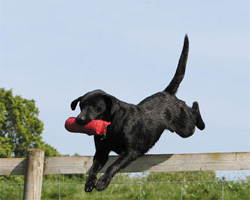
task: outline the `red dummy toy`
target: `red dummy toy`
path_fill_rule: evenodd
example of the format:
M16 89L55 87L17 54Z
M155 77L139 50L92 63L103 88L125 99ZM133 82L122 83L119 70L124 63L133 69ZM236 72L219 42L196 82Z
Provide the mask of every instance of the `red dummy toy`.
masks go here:
M84 126L80 125L76 123L76 119L73 117L71 117L67 119L65 123L65 127L69 132L80 133L85 133L89 135L102 135L106 134L107 128L107 126L111 124L112 123L101 120L93 120L86 125Z

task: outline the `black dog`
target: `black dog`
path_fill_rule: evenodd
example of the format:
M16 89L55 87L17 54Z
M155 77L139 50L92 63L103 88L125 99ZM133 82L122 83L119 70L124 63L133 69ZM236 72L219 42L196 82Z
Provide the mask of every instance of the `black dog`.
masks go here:
M77 117L77 123L83 125L95 119L99 119L111 122L107 130L106 139L101 138L101 136L94 136L96 151L92 166L89 171L89 175L85 185L85 192L91 192L94 188L99 191L106 189L110 182L117 172L126 167L137 158L145 154L158 140L165 129L175 132L179 135L184 138L191 136L195 130L195 126L202 130L206 127L200 114L198 103L194 101L192 108L188 107L185 102L178 99L175 94L184 76L188 54L189 44L188 38L186 35L183 48L176 72L173 79L164 91L155 94L145 99L137 105L130 104L123 102L112 96L100 90L96 90L88 93L78 98L70 104L73 111L76 107L77 103L80 102L81 113ZM112 165L108 167L106 171L101 178L97 181L96 175L103 167L107 161L110 151L116 152L120 156Z

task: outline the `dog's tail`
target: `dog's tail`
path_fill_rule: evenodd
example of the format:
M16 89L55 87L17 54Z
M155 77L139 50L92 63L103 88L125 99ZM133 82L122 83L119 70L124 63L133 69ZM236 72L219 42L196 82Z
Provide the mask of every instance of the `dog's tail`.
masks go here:
M178 89L179 85L183 79L184 77L186 67L187 57L188 59L189 43L188 37L186 34L184 41L184 43L181 55L179 61L177 69L173 78L167 87L164 91L169 93L172 94L176 94L176 93Z

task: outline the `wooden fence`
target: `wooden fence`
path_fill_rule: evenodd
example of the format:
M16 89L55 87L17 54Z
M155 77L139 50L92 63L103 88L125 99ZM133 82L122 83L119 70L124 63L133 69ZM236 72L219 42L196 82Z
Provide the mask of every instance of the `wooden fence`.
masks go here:
M92 163L93 157L91 156L67 157L44 157L44 152L40 149L30 149L27 154L27 158L0 158L0 175L25 175L24 195L23 199L28 200L40 200L41 198L42 180L43 174L82 174L87 172ZM129 173L136 172L158 172L181 171L208 171L231 170L250 170L250 152L242 153L211 153L189 154L174 154L152 155L146 155L140 158L135 161L121 172ZM104 172L107 167L118 157L116 156L110 156L109 160L101 172Z

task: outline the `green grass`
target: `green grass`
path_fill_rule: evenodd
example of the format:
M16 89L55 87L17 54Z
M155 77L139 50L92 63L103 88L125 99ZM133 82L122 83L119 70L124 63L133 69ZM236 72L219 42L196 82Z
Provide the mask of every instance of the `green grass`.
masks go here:
M95 190L91 193L84 193L84 183L80 183L76 184L72 183L60 184L60 199L64 200L71 199L86 199L91 200L98 199L121 200L137 200L141 198L146 200L165 199L181 199L181 195L183 200L219 200L223 197L227 200L250 200L250 183L238 182L169 182L158 182L160 183L150 182L146 183L146 182L128 182L123 184L121 183L116 184L112 183L105 191L101 192L95 191ZM57 183L52 184L44 184L43 188L42 199L47 200L54 199L58 199L59 195L59 187Z
M10 183L12 184L4 183L5 184L1 183L0 184L0 200L9 200L22 199L23 197L23 185L21 184L16 184Z
M84 187L86 176L82 175L81 176L61 175L45 176L43 181L42 194L42 200L58 200L59 198L62 200L79 200L83 199L94 200L104 199L113 200L139 200L140 198L144 200L166 199L173 200L177 199L188 200L250 200L250 181L241 181L231 182L218 179L213 173L203 172L194 173L188 172L184 172L182 173L156 173L144 174L136 176L132 176L124 174L118 174L107 189L102 192L94 191L91 193L85 193ZM6 179L0 179L0 200L21 200L23 196L23 179L14 178L8 178Z

